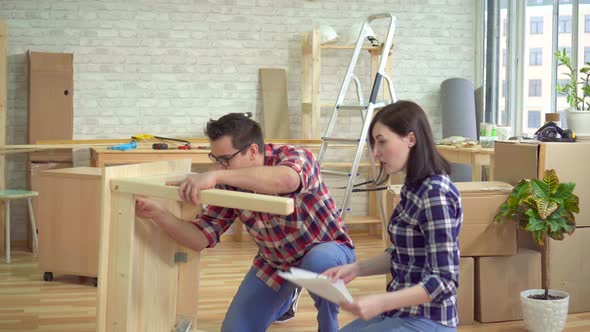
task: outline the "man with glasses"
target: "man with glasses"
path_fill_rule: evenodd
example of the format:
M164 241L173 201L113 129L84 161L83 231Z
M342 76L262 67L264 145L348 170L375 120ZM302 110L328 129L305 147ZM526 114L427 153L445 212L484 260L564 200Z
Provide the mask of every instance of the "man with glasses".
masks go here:
M207 123L205 131L211 143L210 159L217 165L215 170L190 176L180 184L179 193L186 202L199 204L199 190L214 188L274 195L293 198L295 209L291 215L283 216L212 206L208 206L190 223L182 222L154 201L137 197L136 214L141 217L153 219L158 225L180 244L198 251L216 245L222 235L239 217L259 249L252 266L242 282L227 312L222 325L222 331L265 331L275 320L284 321L293 315L300 293L294 285L281 279L277 273L293 266L320 273L332 267L352 263L355 259L354 248L337 210L335 203L319 175L319 165L310 151L293 146L265 144L260 126L254 121L239 113L232 113ZM317 318L320 331L338 331L338 305L311 294L318 312Z

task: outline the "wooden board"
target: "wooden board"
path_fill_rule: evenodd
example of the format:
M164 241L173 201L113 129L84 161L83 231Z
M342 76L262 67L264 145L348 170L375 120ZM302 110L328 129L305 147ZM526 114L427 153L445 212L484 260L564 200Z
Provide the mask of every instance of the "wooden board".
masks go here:
M29 144L41 139L73 139L73 53L56 53L34 52L28 51L27 56L28 72L28 138ZM65 149L42 152L34 152L29 155L29 161L72 161L72 150Z
M182 248L153 222L135 217L135 194L146 195L162 199L173 214L180 218L183 210L177 188L165 185L168 181L178 179L179 173L190 174L191 159L177 160L104 168L102 188L102 219L99 266L99 281L97 315L97 328L98 332L136 331L157 332L171 330L180 319L189 319L196 325L198 293L198 253ZM209 204L286 214L293 213L293 200L287 198L211 189L201 192L202 204ZM183 252L186 257L179 261L175 256Z
M0 144L5 145L6 131L7 98L7 34L6 25L4 21L0 19ZM4 247L5 237L5 231L4 208L3 204L0 204L0 254L4 255L5 251ZM0 155L0 190L5 189L5 156Z
M55 274L67 274L92 277L96 277L98 273L99 244L101 215L100 206L101 194L101 170L97 168L84 167L41 171L36 177L36 184L39 194L36 217L39 231L39 271L44 272L51 272Z
M191 164L189 159L103 168L102 219L99 268L99 280L97 314L97 331L170 331L180 314L196 323L196 317L198 270L198 253L180 247L151 221L141 220L135 221L134 200L133 194L121 192L111 192L110 179L148 176L182 172L189 173ZM180 251L186 253L188 262L181 268L174 261L174 254ZM180 205L172 201L169 207L173 213L180 214ZM189 284L179 283L179 280L193 280Z
M261 90L263 119L263 130L265 138L280 139L290 139L288 100L286 72L285 69L277 68L260 68L259 73Z

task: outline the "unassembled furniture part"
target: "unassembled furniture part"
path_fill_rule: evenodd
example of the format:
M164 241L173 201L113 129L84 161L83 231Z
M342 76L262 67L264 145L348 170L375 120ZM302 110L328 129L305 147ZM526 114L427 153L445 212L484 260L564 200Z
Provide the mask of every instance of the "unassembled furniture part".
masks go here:
M188 325L188 320L196 327L199 271L199 253L179 246L155 224L148 220L136 220L134 194L163 198L171 212L178 216L185 214L187 206L183 207L177 202L181 200L176 187L166 186L165 183L190 173L191 159L183 159L103 168L102 209L97 316L97 332L136 331L156 332L173 330ZM201 203L279 214L288 214L293 212L293 200L287 198L211 189L200 192ZM187 213L194 214L198 212L194 210Z
M44 273L42 278L46 281L52 281L55 273L90 277L95 285L98 272L98 261L100 230L100 206L102 186L102 169L87 167L75 167L40 171L36 177L36 185L40 194L38 199L39 243L40 249L38 269Z

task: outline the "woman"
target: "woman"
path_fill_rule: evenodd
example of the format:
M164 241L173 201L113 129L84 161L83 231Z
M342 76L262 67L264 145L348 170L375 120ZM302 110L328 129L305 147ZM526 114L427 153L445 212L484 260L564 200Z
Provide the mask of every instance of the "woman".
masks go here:
M393 246L384 253L373 258L329 269L323 274L334 280L342 279L346 284L357 277L391 273L393 278L385 293L356 298L352 303L341 303L341 308L361 317L345 327L340 331L455 331L458 324L456 291L458 284L459 262L458 236L462 221L462 210L459 192L449 179L450 165L438 152L434 144L431 129L424 111L415 103L408 101L399 101L386 107L376 114L370 125L370 142L375 157L381 164L381 177L401 172L407 175L400 196L401 200L394 210L388 225L388 232Z

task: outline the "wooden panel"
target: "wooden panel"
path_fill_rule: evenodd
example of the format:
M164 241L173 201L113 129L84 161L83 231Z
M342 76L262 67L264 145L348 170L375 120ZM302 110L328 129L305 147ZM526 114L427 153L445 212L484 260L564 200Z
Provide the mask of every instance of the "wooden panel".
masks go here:
M2 145L6 144L5 140L6 136L6 124L7 102L7 34L6 25L4 21L0 19L0 144ZM0 254L4 256L5 250L5 228L4 205L0 203ZM0 154L0 190L5 189L5 156Z
M216 189L200 190L199 197L202 204L226 207L235 209L239 209L283 215L287 215L292 213L294 209L294 200L290 198L268 195ZM160 184L149 183L145 180L137 179L115 179L111 181L111 190L116 191L146 195L174 200L179 200L178 188L171 186L163 186Z
M97 314L97 331L160 331L171 330L176 319L177 287L179 268L174 262L174 253L179 249L175 242L149 221L141 220L136 222L134 216L134 199L132 194L117 192L111 193L110 184L111 179L159 175L171 173L190 172L191 163L189 159L104 168L102 188L102 217ZM184 292L186 296L194 300L192 307L196 308L197 294ZM174 201L170 207L176 206L175 214L180 214L180 205ZM192 320L196 323L196 312L192 313ZM190 305L184 300L184 308ZM185 288L189 290L196 291L196 288ZM192 263L199 259L191 258Z
M97 168L81 167L64 169L42 171L38 176L37 182L39 191L37 220L39 232L39 269L44 272L49 272L94 277L98 276L98 256L100 232L100 207L98 203L101 199L101 176Z
M73 163L65 163L43 162L39 163L31 162L27 162L27 177L28 187L30 190L40 192L40 172L45 170L69 168L73 167ZM37 225L38 227L40 216L38 204L39 197L32 198L32 201L34 214L37 219ZM29 227L27 227L27 248L32 249L32 234ZM100 212L97 217L100 218ZM99 236L97 233L97 237Z
M263 130L265 138L287 139L290 138L288 100L286 70L278 68L260 68L259 73L261 90L263 119Z
M321 139L320 126L321 110L320 89L321 55L320 38L320 34L318 30L314 30L312 33L312 43L311 47L312 53L312 70L311 99L312 106L311 109L311 136L308 138L315 139Z
M39 139L71 139L73 135L73 54L32 52L28 51L27 55L28 71L28 121L29 143L35 144ZM28 156L31 161L72 161L72 151L67 149L32 153Z

